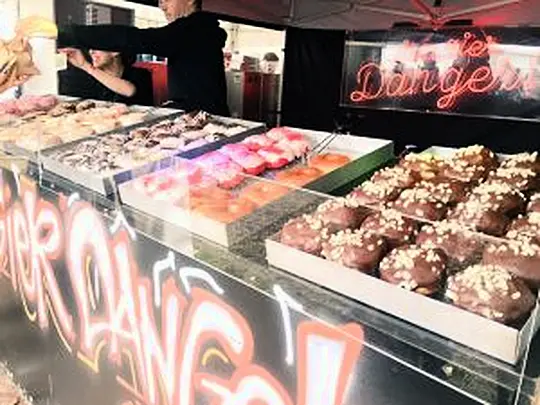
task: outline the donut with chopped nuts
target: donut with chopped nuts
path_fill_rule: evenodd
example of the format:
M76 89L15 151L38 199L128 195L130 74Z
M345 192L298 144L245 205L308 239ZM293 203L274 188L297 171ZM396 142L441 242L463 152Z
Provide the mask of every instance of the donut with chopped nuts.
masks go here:
M417 245L437 248L443 251L447 256L449 260L458 264L463 264L472 261L475 257L481 253L482 248L482 244L478 237L470 230L456 222L452 221L443 221L431 225L427 225L422 228L416 240Z
M473 199L459 204L448 216L448 220L453 220L475 231L482 232L494 236L503 236L511 221L507 216L497 211L494 206L482 203L477 200Z
M280 242L283 244L310 254L320 256L323 247L323 243L327 241L330 235L328 231L324 226L322 221L310 215L305 215L291 220L285 224L280 233Z
M458 149L454 154L451 159L452 162L463 162L467 166L473 166L482 167L490 169L494 167L498 166L498 159L495 153L489 149L484 146L478 145L474 145L467 147Z
M535 283L540 282L540 245L536 244L531 238L522 238L517 240L510 240L505 243L497 244L491 244L486 247L483 254L483 264L488 265L499 266L509 271L523 279Z
M475 184L486 178L490 170L491 169L483 166L468 165L462 161L450 161L444 168L441 172L441 177L443 178L450 179L461 182L467 184Z
M540 213L531 213L526 216L520 216L512 222L510 226L506 235L507 239L515 240L528 239L536 243L540 243Z
M340 264L346 267L358 270L367 274L373 274L381 260L387 251L387 245L385 239L375 233L356 230L357 231L345 230L331 236L328 242L324 244L322 256L329 260Z
M540 193L531 196L530 201L527 207L527 211L530 213L535 212L540 213Z
M411 245L398 248L389 253L382 261L379 268L381 279L390 283L426 296L430 296L435 294L440 291L446 268L447 259L444 253L440 250L424 246Z
M537 190L540 185L540 178L538 172L528 168L512 167L507 168L500 168L489 174L487 181L491 183L504 183L521 192L527 192Z
M509 156L501 162L501 168L514 168L529 169L533 171L538 174L540 174L540 157L538 152L529 153L525 152Z
M323 222L324 227L328 229L330 233L334 233L350 229L354 230L359 228L364 220L371 213L367 208L359 207L353 199L343 198L339 198L330 200L319 206L314 215L315 217Z
M417 181L414 172L404 167L396 166L394 167L386 168L379 171L374 174L371 179L371 182L376 183L385 182L389 181L395 183L399 187L403 189L413 187Z
M366 181L358 188L348 195L348 198L353 199L359 206L369 206L378 207L382 206L386 203L393 201L400 195L402 188L396 182L388 180L390 181L378 182Z
M439 156L427 153L422 153L418 154L412 153L407 155L400 161L399 165L415 173L418 178L424 180L431 180L438 176L445 166L445 160Z
M436 178L432 180L420 182L415 188L425 190L430 193L432 197L446 205L454 205L465 200L469 189L466 184L455 180L442 178Z
M393 208L407 215L408 215L431 221L437 221L443 219L447 211L447 206L443 203L435 198L430 192L424 189L409 189L403 191L397 200L392 205Z
M484 205L487 209L511 216L515 215L525 210L526 201L524 196L521 192L507 184L499 183L483 183L472 190L469 201L475 200L479 203Z
M522 320L528 315L535 305L535 297L523 281L502 267L494 265L474 265L449 278L445 296L456 306L489 319L505 324L513 324Z
M367 218L362 225L361 229L369 232L373 232L385 238L388 243L390 249L392 249L407 244L413 243L417 232L418 225L414 220L404 217L402 214L395 210L389 209L374 213Z

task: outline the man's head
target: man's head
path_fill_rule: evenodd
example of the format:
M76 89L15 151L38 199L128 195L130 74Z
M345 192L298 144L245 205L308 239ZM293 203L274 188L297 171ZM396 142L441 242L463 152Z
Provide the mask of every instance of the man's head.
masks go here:
M91 57L94 68L98 69L102 69L107 68L116 63L121 62L121 55L117 52L109 52L97 50L90 50L89 53Z
M202 5L202 0L159 0L159 4L166 17L169 22L176 20L177 18L184 17L192 13L201 9Z

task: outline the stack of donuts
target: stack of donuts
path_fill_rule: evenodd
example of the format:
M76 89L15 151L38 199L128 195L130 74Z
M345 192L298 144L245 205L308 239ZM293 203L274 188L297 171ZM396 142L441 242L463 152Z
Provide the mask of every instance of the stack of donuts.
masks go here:
M527 153L501 158L485 147L472 146L458 150L448 158L424 154L412 154L405 157L395 166L378 171L370 179L345 197L330 200L311 213L291 220L282 229L279 236L281 243L376 277L407 290L447 302L498 322L518 326L527 318L535 304L535 292L540 283L540 160L537 153Z

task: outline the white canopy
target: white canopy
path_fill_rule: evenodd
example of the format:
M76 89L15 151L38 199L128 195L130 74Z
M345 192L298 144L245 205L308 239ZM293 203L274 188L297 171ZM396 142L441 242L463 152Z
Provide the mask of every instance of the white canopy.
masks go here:
M308 28L356 30L387 29L395 22L410 21L427 25L440 24L452 19L473 19L476 26L493 26L540 25L540 0L349 0L204 0L204 6L206 10L257 21Z

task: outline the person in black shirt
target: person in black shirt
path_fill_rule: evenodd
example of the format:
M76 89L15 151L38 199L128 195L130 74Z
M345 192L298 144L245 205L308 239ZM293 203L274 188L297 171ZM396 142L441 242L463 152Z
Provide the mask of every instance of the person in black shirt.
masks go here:
M168 75L169 97L173 106L187 111L202 110L215 114L228 115L227 94L223 50L227 37L226 32L220 27L218 19L214 15L201 11L201 0L161 0L160 5L170 23L162 28L141 29L129 26L109 25L85 26L73 25L55 30L53 24L37 17L27 18L20 21L17 27L17 34L25 36L40 35L57 36L59 48L97 49L132 54L151 54L168 58Z
M147 105L153 105L153 94L151 72L133 67L134 58L128 55L111 52L92 50L90 52L91 64L81 50L75 49L64 49L63 51L67 56L71 66L76 69L70 69L60 74L60 94L128 104Z

